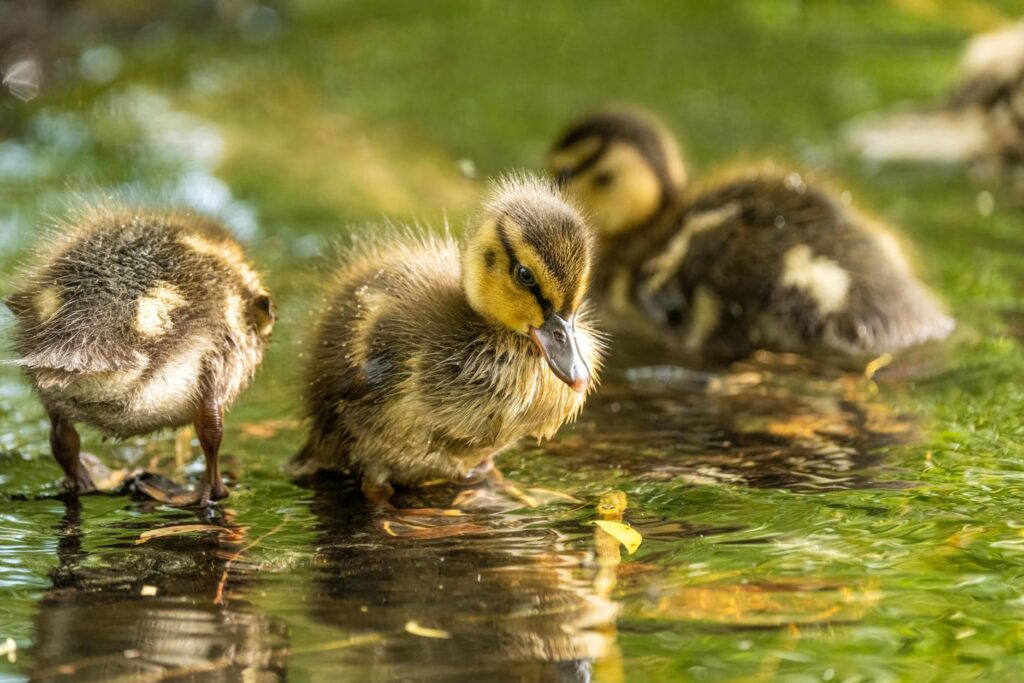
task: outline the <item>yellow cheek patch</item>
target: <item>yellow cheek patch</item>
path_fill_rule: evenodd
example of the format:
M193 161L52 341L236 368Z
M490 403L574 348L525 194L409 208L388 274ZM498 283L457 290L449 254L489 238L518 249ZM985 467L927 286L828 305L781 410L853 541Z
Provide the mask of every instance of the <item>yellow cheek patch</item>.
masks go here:
M135 329L141 334L148 337L164 334L172 328L171 314L186 302L173 286L165 284L152 287L137 302L135 321Z
M484 223L467 246L464 262L463 284L471 305L479 314L525 335L531 326L538 326L542 321L541 312L531 293L517 284L509 273L509 263L504 246L498 232L496 219ZM507 221L503 224L506 238L517 259L524 255L519 253L523 248L518 226ZM537 265L534 260L522 263L533 270ZM540 278L544 274L534 269L535 277Z
M56 287L47 287L35 294L32 299L32 304L39 322L45 322L54 316L60 308L62 303L59 291Z
M583 203L600 233L607 235L615 235L640 226L652 218L660 206L662 190L658 176L640 152L630 145L623 143L613 143L592 170L574 179L568 189ZM603 186L595 185L595 177L606 173L614 179L610 184Z

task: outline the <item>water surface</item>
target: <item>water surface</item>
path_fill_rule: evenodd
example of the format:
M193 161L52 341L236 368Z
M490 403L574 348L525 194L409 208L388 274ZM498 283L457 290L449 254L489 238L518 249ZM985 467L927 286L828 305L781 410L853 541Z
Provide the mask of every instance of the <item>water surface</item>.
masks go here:
M69 195L134 194L175 198L224 216L267 272L283 316L258 383L229 415L225 448L234 492L222 505L199 513L152 506L121 496L61 497L42 410L13 368L0 366L0 641L10 638L17 650L0 661L2 680L465 680L524 681L789 680L794 681L1015 680L1024 666L1024 432L1021 427L1024 215L998 180L976 180L962 168L868 167L837 144L837 129L851 116L941 94L968 33L1009 15L1013 3L796 2L676 3L325 2L303 0L288 4L192 3L187 10L82 1L70 15L38 13L24 23L47 75L38 92L0 93L0 272L7 277ZM407 493L402 504L443 506L472 497L458 532L425 539L420 527L390 527L359 503L348 481L296 485L280 469L303 439L296 371L309 322L320 300L321 250L337 235L384 216L459 226L486 178L509 168L537 167L548 143L568 117L610 99L649 104L680 131L696 175L737 159L774 155L831 178L857 204L898 225L917 254L921 273L949 303L961 326L950 343L904 355L872 377L792 357L762 354L728 368L683 368L671 354L622 340L601 390L579 422L546 444L525 443L499 460L501 467L538 505L443 486ZM114 469L154 468L179 479L198 475L201 458L176 466L173 434L110 444L85 431L85 447ZM645 538L632 556L592 523L604 514L623 515Z

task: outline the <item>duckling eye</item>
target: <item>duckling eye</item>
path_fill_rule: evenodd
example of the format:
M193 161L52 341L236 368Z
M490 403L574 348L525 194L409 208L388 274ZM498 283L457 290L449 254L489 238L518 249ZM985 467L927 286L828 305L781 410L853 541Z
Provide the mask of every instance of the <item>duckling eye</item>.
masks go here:
M610 186L614 180L614 176L609 172L602 172L595 175L592 182L595 187L602 188Z
M521 265L516 268L516 279L523 287L531 287L536 284L536 281L533 273L526 267Z

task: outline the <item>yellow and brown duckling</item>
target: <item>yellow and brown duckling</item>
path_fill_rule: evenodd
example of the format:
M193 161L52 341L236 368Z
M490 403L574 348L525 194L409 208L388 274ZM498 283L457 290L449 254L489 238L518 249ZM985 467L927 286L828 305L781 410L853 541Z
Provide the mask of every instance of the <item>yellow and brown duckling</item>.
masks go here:
M669 333L688 353L721 360L741 358L757 349L851 355L877 355L948 335L954 324L924 286L916 279L896 239L878 222L856 212L841 197L793 172L769 166L737 170L723 178L689 188L679 147L665 127L644 111L608 110L579 119L558 140L549 156L549 169L589 213L599 234L600 251L595 282L614 311L639 311Z
M67 488L82 494L95 488L79 457L78 423L89 425L108 437L125 438L194 422L206 462L206 472L192 495L168 497L150 484L141 487L156 498L178 504L205 503L228 496L217 465L225 410L252 379L271 334L274 318L272 300L235 239L219 223L190 213L153 213L120 206L102 206L76 212L52 242L41 247L23 276L21 287L5 301L16 317L16 363L23 368L50 416L52 453L65 472Z
M327 469L350 470L362 478L364 494L377 503L390 497L393 485L416 485L431 480L470 481L490 467L491 457L523 437L547 438L579 413L600 369L601 344L586 315L584 301L591 270L592 233L580 214L546 181L519 176L499 181L469 226L462 247L449 236L395 232L352 248L338 268L315 334L309 362L306 401L312 424L310 439L296 461L298 473Z
M943 162L991 162L998 166L1024 164L1024 20L972 38L960 63L957 82L941 104L932 108L893 114L871 115L853 122L846 132L848 141L866 157L884 161L897 160Z

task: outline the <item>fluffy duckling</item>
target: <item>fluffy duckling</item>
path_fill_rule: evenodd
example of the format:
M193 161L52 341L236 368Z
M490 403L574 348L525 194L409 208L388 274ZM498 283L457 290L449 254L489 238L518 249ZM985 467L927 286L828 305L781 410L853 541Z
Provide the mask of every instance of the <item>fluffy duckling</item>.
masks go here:
M839 196L805 181L799 173L768 167L743 170L699 187L686 187L686 172L678 146L668 130L647 113L626 110L601 112L579 119L558 140L549 156L549 169L591 214L601 239L597 283L615 310L638 309L671 333L687 352L723 360L742 358L758 347L778 351L839 353L856 356L889 352L949 334L954 324L913 274L896 240L880 224L855 212Z
M21 365L48 412L52 427L50 439L53 454L65 472L67 489L81 494L95 489L89 474L80 461L76 422L93 426L106 436L124 438L194 422L206 462L206 473L192 496L170 498L140 480L142 490L170 503L201 504L228 496L217 465L225 410L253 377L271 333L275 315L271 298L230 232L211 220L189 213L151 213L120 206L101 206L76 213L55 239L41 247L21 279L22 287L5 301L17 319L15 364Z
M299 474L328 468L352 471L361 476L365 495L373 502L385 503L392 493L391 484L414 485L430 480L469 481L490 467L491 457L526 435L545 439L578 414L597 378L602 345L586 317L584 303L591 268L592 234L582 218L548 183L525 176L500 181L468 228L463 249L450 237L398 232L352 248L337 271L318 325L309 362L306 400L313 427L308 442L296 461Z
M994 31L975 36L970 42L960 63L957 83L941 105L931 110L871 116L853 122L846 132L848 141L864 155L877 160L901 160L942 162L989 161L999 165L1024 164L1024 20Z

